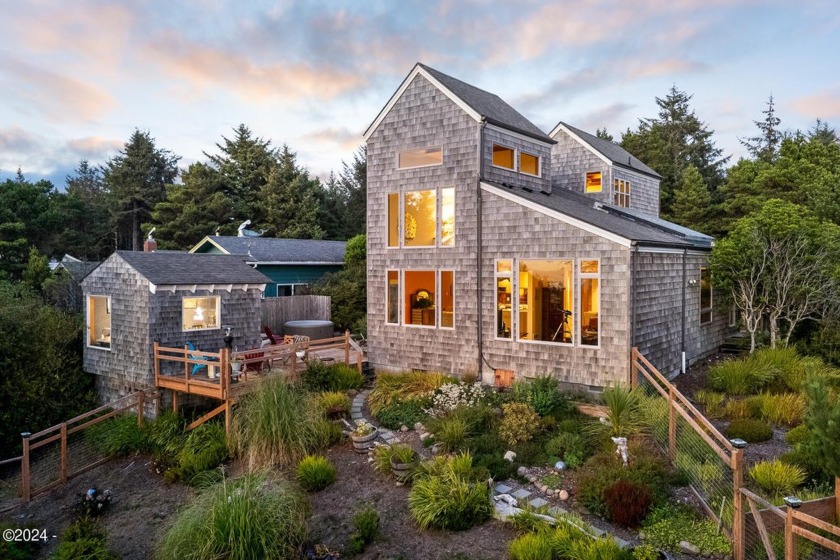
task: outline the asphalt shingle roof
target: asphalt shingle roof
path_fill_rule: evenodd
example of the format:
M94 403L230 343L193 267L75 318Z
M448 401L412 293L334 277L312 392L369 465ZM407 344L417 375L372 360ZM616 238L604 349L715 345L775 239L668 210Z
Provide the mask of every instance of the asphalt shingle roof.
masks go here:
M498 96L462 81L422 64L417 64L425 70L465 103L485 118L488 122L526 135L544 141L555 143L549 136Z
M318 263L343 264L346 245L345 241L333 241L275 238L223 236L209 236L210 240L222 247L232 255L250 255L246 260L250 262L265 263L269 262L298 263Z
M230 255L194 254L183 252L158 252L118 251L117 255L124 259L129 265L153 284L158 285L189 284L264 284L272 282L269 278L246 263L242 256Z
M707 249L711 247L712 238L652 216L633 215L623 209L613 208L586 196L567 189L556 188L550 193L531 191L516 187L496 184L485 180L483 182L508 191L522 198L627 239L643 244L686 248Z
M620 146L614 143L581 130L561 121L559 124L566 127L597 151L613 162L616 165L634 170L658 178L662 177L654 170Z

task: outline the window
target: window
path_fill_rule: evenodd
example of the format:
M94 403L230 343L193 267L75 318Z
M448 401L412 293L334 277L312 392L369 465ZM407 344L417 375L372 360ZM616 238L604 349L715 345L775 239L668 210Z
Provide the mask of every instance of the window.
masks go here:
M454 271L441 271L439 286L441 314L440 319L440 326L443 328L454 328Z
M400 197L398 193L390 193L388 196L388 247L399 247L399 241Z
M398 168L404 169L431 166L442 165L442 148L438 147L436 148L420 148L403 151L398 154Z
M404 193L404 222L403 226L404 246L409 247L422 247L435 246L437 221L436 190L423 190Z
M441 192L441 246L453 246L455 233L455 188L443 188Z
M434 270L404 271L404 324L418 326L436 326L435 294L433 290L435 289L436 274Z
M619 179L614 179L614 205L616 206L628 208L630 207L630 183L631 182Z
M399 271L387 271L387 308L386 323L393 324L399 324L399 308L400 292Z
M519 168L521 173L527 174L535 176L540 176L540 165L539 167L540 160L539 156L534 155L523 152L520 152L520 164Z
M513 322L513 301L512 294L513 290L512 277L512 260L498 260L496 263L495 281L496 287L496 334L497 338L511 339L512 334Z
M573 320L572 260L519 260L518 306L519 340L527 340L569 344L573 343L572 330ZM516 301L512 307L516 310Z
M602 192L602 174L599 170L598 172L590 172L586 173L585 180L585 192L587 193Z
M88 346L109 349L111 348L111 298L106 296L89 296L87 308Z
M738 308L733 306L730 310L729 314L728 327L736 327L738 323Z
M710 274L710 270L706 267L700 267L700 324L707 324L712 322L712 314L713 298Z
M277 292L277 296L280 297L291 296L296 295L299 290L308 285L304 283L298 283L294 284L276 284Z
M184 331L220 329L220 296L209 296L207 297L185 297L182 301L182 322Z
M492 150L492 165L512 170L515 170L515 153L514 149L494 144Z
M599 260L580 260L579 283L580 307L579 313L580 321L580 344L586 346L599 346L599 313L600 301L599 278Z

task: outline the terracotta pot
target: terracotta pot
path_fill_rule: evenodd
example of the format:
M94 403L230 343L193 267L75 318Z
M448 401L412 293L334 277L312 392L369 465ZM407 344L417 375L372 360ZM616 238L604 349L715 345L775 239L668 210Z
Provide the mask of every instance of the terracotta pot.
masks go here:
M378 436L378 429L375 429L372 433L364 436L359 436L351 434L350 437L356 452L360 454L365 454L374 447L375 440Z
M410 476L412 471L417 466L419 461L416 457L414 461L410 463L396 463L393 457L390 460L393 475L398 481L405 482Z

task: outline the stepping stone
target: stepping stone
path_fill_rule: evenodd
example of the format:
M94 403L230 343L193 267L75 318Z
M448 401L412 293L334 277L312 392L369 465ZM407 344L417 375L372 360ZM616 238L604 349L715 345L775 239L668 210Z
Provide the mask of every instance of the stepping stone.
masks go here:
M520 499L524 499L530 496L531 494L532 493L525 489L520 489L518 490L512 494L515 498Z
M613 540L622 548L626 548L628 546L628 542L618 537L614 536L612 536Z
M359 420L363 418L361 413L353 412L355 413L351 413L351 419L355 421L355 420Z
M592 527L592 533L595 537L599 537L599 538L605 535L605 531L594 526L590 526Z
M538 497L530 501L529 504L534 508L540 508L548 504L548 502L542 498Z
M508 486L503 484L498 484L495 488L496 493L501 494L505 494L509 493L512 489L512 488Z
M554 506L556 507L552 507L548 510L550 514L554 516L558 516L563 515L568 513L568 511L562 508L558 507Z

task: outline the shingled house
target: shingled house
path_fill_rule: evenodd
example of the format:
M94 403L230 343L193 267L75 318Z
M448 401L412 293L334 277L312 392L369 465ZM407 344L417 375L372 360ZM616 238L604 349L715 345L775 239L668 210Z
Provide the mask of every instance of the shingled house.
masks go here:
M269 297L294 295L300 287L316 282L328 273L338 271L343 267L346 241L335 241L237 236L207 236L193 247L189 252L198 253L239 255L245 257L245 261L270 278L264 296Z
M97 392L102 402L110 402L140 388L154 386L153 357L153 342L157 341L164 346L181 348L190 341L199 350L216 351L224 347L224 327L230 326L237 346L241 348L259 347L260 341L260 317L261 295L270 279L244 262L240 256L191 254L178 252L143 252L117 251L82 279L87 330L83 356L84 370L95 375Z
M365 132L368 160L368 359L375 368L438 370L460 373L480 371L485 381L493 381L495 371L513 371L516 376L554 375L567 385L595 389L629 380L630 349L635 345L663 372L673 372L718 348L726 331L729 319L714 311L707 261L713 239L658 218L659 175L621 148L561 122L549 136L497 96L418 63Z

